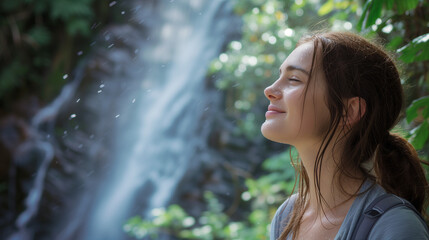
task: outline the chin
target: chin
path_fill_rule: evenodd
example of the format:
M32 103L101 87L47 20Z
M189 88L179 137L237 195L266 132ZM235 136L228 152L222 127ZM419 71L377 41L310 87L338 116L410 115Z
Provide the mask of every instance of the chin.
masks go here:
M291 135L287 133L284 131L280 131L282 130L266 122L264 122L261 126L261 132L264 137L269 140L275 142L283 144L293 145L294 140L295 138L288 135Z
M270 128L266 122L264 122L261 126L261 132L264 137L269 140L276 142L281 142L277 140L279 140L278 131L276 134L276 131Z

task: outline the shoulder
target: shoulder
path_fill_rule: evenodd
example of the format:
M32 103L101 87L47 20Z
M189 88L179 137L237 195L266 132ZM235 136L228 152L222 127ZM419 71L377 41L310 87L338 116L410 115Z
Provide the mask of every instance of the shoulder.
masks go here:
M298 194L294 194L285 200L285 201L277 210L275 214L271 223L270 239L277 239L286 225L287 225L288 218L293 209L294 204Z
M380 218L375 224L371 232L370 231L369 239L399 239L397 240L406 239L413 239L417 240L422 239L429 239L429 234L427 226L425 222L412 210L404 206L402 206L390 210L384 213Z
M385 212L372 227L367 239L428 239L427 232L424 221L412 210L404 206L398 206ZM336 239L346 239L348 240L353 238L353 234L360 225L359 221L366 210L368 209L375 199L387 193L381 186L368 180L365 183L361 189L361 194L356 198L349 211L340 229Z

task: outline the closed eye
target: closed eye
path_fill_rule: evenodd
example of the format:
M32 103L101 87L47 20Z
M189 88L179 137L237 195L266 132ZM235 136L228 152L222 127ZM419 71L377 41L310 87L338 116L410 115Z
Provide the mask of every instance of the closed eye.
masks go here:
M295 78L288 78L289 82L290 81L300 82L300 80Z

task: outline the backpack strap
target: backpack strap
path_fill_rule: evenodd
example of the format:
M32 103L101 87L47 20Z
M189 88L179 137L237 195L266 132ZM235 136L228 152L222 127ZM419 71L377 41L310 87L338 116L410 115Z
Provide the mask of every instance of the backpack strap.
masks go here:
M378 197L374 200L371 203L365 210L363 214L361 215L357 224L353 232L351 239L358 240L363 240L367 239L373 227L378 220L381 216L383 214L389 210L397 207L404 206L414 211L417 215L421 217L420 213L418 212L412 204L405 200L396 196L396 195L386 193Z

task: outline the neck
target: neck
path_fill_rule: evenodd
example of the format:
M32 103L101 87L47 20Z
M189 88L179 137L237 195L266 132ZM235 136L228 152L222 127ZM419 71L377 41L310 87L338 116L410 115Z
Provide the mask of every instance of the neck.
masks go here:
M310 212L320 216L326 214L334 216L346 215L354 199L353 195L358 191L362 183L362 178L357 174L355 178L346 177L345 175L342 175L341 182L341 187L336 176L336 172L341 155L341 145L337 143L335 148L332 147L332 144L328 145L323 158L319 159L319 165L316 165L316 159L320 144L321 143L310 146L296 146L303 165L307 171L309 182L308 197L308 201L305 208ZM316 185L316 180L319 184L319 189ZM344 185L344 189L340 188ZM343 192L346 188L347 192ZM322 207L324 211L320 211Z

